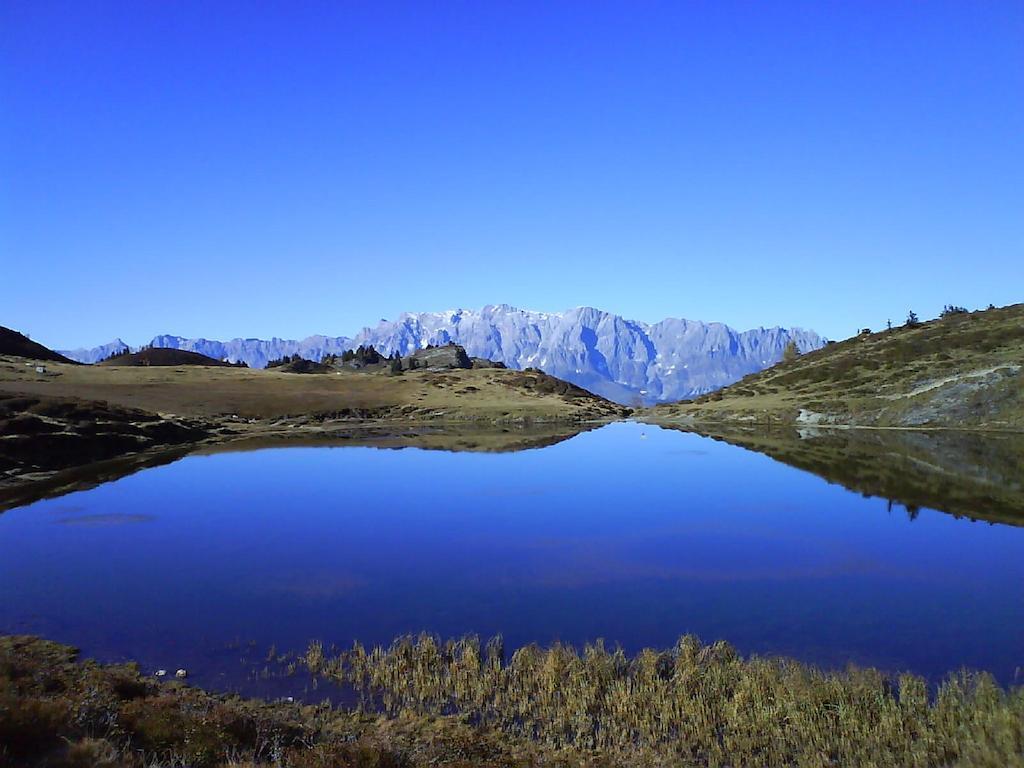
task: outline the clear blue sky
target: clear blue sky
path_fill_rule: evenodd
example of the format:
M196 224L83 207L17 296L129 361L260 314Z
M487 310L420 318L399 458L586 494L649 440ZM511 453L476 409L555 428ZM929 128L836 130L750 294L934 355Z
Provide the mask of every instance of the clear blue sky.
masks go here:
M119 336L135 344L161 332L218 337L347 334L397 312L508 303L549 311L587 304L651 322L672 315L740 326L802 325L838 339L914 310L926 318L948 301L971 307L1024 301L1024 2L1002 2L460 2L392 4L384 2L62 2L4 0L0 8L0 320L56 347L91 345Z

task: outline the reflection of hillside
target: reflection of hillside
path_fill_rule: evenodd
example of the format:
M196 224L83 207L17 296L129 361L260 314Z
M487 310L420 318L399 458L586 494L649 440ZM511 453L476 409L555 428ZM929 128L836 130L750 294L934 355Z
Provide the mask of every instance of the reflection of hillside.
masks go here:
M346 431L323 432L321 436L304 435L296 438L264 436L205 446L195 451L183 448L160 452L139 453L57 472L45 478L0 488L0 511L110 482L147 468L170 463L193 453L202 454L257 450L265 448L363 446L394 449L409 447L460 452L510 452L546 447L569 439L601 425L552 425L539 427L515 428L475 427L471 425L451 427L419 426L402 427L394 425L356 428Z
M761 453L786 464L812 472L829 481L866 495L884 497L905 506L913 517L919 507L928 507L960 517L1024 526L1024 435L949 431L924 432L860 429L812 429L730 430L699 433L707 436Z
M603 425L599 424L584 425L552 424L539 426L498 428L494 426L417 424L404 426L393 424L383 424L371 426L360 425L350 429L328 430L318 434L307 433L297 437L266 435L206 446L195 452L202 454L255 450L264 448L361 446L383 448L415 448L459 452L511 452L545 447L559 443Z
M158 452L144 452L76 467L56 472L44 478L17 483L0 487L0 511L32 503L41 499L59 496L75 491L84 490L113 481L147 468L169 464L189 454L189 447L181 447Z

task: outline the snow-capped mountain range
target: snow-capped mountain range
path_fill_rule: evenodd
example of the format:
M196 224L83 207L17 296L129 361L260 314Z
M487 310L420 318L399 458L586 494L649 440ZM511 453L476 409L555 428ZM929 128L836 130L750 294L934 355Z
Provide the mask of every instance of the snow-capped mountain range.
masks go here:
M156 336L149 345L195 351L214 358L245 362L251 367L264 367L269 360L295 354L314 360L363 345L372 345L384 354L409 353L421 347L456 342L471 356L501 361L513 368L535 367L620 403L674 401L712 391L776 363L791 340L804 352L822 347L826 340L813 331L800 329L762 328L739 332L724 324L676 319L647 324L585 306L558 313L528 311L502 304L472 310L402 314L393 321L382 320L374 328L366 327L352 337L311 336L301 340L236 339L225 342L166 335ZM90 364L129 347L117 340L93 349L61 350L62 355Z

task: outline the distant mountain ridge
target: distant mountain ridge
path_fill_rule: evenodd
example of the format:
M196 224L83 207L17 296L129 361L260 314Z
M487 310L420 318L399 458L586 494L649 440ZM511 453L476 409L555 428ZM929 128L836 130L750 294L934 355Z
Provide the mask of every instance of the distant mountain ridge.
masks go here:
M71 359L82 363L93 364L97 363L110 357L115 354L120 354L127 351L136 351L119 338L109 343L91 348L81 348L70 350L66 350L60 353Z
M267 361L294 354L317 361L327 354L338 354L361 345L372 345L382 352L408 354L429 344L458 343L471 356L500 361L513 368L535 367L620 403L672 401L708 393L779 361L787 344L793 340L803 353L822 347L826 341L813 331L800 329L762 328L739 332L724 324L670 318L650 325L590 307L581 307L558 313L533 312L506 305L490 305L482 309L400 314L394 321L382 320L374 327L365 327L353 337L311 336L301 340L269 339L235 339L227 342L162 335L154 338L150 346L183 349L234 362L243 361L253 368L265 367ZM103 350L118 351L119 340L94 350L72 350L62 353L81 362L96 362Z

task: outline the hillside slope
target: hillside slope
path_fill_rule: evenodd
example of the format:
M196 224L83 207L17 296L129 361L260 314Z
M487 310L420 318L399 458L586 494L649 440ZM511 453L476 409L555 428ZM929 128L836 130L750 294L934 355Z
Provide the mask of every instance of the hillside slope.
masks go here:
M843 425L889 427L932 427L1024 430L1024 303L1003 308L951 315L915 326L861 335L777 365L709 395L691 401L655 407L645 415L654 421L701 422L777 422L812 425Z
M16 356L31 360L50 361L73 363L74 361L30 339L26 336L14 330L0 326L0 355Z
M250 419L264 423L284 420L297 426L344 420L384 419L389 421L476 422L482 423L571 422L618 418L628 414L629 410L544 373L491 368L442 371L418 370L394 376L386 372L340 371L323 375L307 376L222 365L163 366L49 365L53 376L41 377L15 360L0 362L0 393L103 400L115 406L242 425Z

